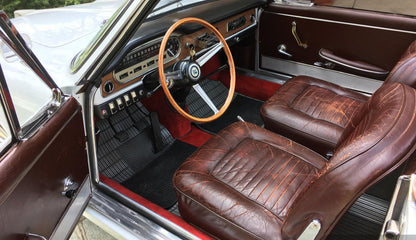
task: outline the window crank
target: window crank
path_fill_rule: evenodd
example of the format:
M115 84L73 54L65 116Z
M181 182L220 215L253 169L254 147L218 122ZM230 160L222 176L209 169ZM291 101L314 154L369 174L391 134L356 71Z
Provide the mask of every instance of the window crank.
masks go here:
M277 48L279 53L289 58L292 58L292 55L290 53L286 52L287 48L285 44L280 44Z

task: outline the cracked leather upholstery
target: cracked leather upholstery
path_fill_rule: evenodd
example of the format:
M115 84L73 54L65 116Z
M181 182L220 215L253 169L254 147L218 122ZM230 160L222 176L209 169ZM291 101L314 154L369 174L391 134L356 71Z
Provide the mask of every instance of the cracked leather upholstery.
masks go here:
M385 83L390 82L388 83L395 82L400 82L413 87L414 88L416 88L416 41L415 41L411 43L411 44L403 55L399 61L390 73L388 77L386 78Z
M354 116L368 99L366 96L324 81L315 78L304 76L298 76L293 78L286 83L267 101L263 105L261 109L261 114L266 128L287 137L324 155L333 151L347 125L352 121Z
M355 119L355 127L348 126L335 150L334 156L328 161L317 153L284 137L249 123L239 122L228 127L212 138L184 162L175 174L173 181L177 193L180 213L184 219L221 239L296 239L312 219L317 219L323 224L317 239L323 239L328 235L341 216L366 189L399 166L414 152L416 140L416 123L415 119L416 103L416 94L414 89L399 83L383 85L360 110L361 119Z
M324 156L333 152L334 148L339 141L342 134L345 128L353 119L354 115L359 109L369 98L353 91L325 81L305 76L296 76L287 82L262 106L261 113L266 128L296 141L316 151ZM384 83L400 82L416 88L416 41L413 41L386 79ZM361 116L355 116L359 119Z
M288 139L268 131L253 124L238 122L228 127L215 136L190 157L186 161L179 169L174 176L174 185L178 193L179 208L182 217L201 227L216 236L226 239L271 239L280 234L280 228L290 206L305 186L316 177L320 169L325 166L326 160L318 154Z

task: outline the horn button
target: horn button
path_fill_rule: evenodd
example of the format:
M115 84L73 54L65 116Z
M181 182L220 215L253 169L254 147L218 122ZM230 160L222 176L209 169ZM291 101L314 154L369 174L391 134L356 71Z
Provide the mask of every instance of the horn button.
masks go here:
M189 81L190 83L194 83L198 82L201 77L201 69L199 65L195 62L190 62L187 64L185 64L184 71L186 77Z

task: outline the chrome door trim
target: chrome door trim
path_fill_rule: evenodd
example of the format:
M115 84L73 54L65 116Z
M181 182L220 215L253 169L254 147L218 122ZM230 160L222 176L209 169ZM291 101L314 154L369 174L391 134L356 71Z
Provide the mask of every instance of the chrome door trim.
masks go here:
M288 74L295 76L300 75L305 75L321 79L341 86L347 88L361 92L367 94L371 94L377 90L383 83L383 81L372 79L345 73L338 71L332 70L292 61L275 58L270 57L262 55L261 58L261 68L272 71Z
M17 117L16 109L15 108L12 99L2 68L1 64L0 66L0 98L1 104L5 112L6 117L8 121L8 123L11 129L10 130L12 137L12 142L13 142L19 139L19 135L21 132L21 127Z
M165 240L175 239L179 240L181 238L157 223L130 209L104 194L96 190L86 210L84 216L99 226L106 228L115 227L120 230L119 234L123 234L125 236L129 237L124 239L167 239ZM194 235L189 235L184 238L187 239L195 239Z
M82 214L83 211L86 207L91 197L91 186L89 176L87 176L84 180L79 189L75 197L66 210L63 216L60 220L57 226L49 239L50 240L55 240L68 239L72 233L72 232L76 225L78 220Z

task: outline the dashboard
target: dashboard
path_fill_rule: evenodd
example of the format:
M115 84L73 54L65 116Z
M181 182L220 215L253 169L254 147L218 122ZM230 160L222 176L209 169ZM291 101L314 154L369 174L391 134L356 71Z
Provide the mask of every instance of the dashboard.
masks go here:
M158 70L157 72L159 50L163 35L171 24L166 24L165 19L174 18L178 17L178 13L174 13L155 20L144 25L141 31L147 30L148 34L144 33L140 33L140 28L136 34L137 38L132 40L126 47L124 53L120 54L120 57L114 61L107 72L102 78L101 85L99 91L96 95L94 101L95 114L100 118L106 118L122 110L127 106L136 102L143 98L151 96L158 86L150 86L143 83L158 81ZM189 56L189 46L194 46L197 53L209 48L217 42L215 35L209 30L198 25L190 24L191 26L179 28L171 35L166 45L164 55L164 66L167 67ZM229 44L239 41L240 37L245 33L256 28L257 24L257 4L253 7L253 1L243 0L238 1L230 0L227 8L241 12L230 15L223 16L222 19L214 22L213 26L217 28ZM201 5L201 12L202 18L206 20L210 18L218 18L214 12L222 12L218 10L208 9ZM204 16L204 10L209 12L210 17ZM187 17L187 13L180 13L181 18ZM198 8L194 7L191 12L198 12ZM149 27L159 26L159 31ZM223 11L229 13L231 12L224 7ZM149 35L149 30L154 33ZM152 34L153 38L149 39ZM240 9L243 7L247 9Z

